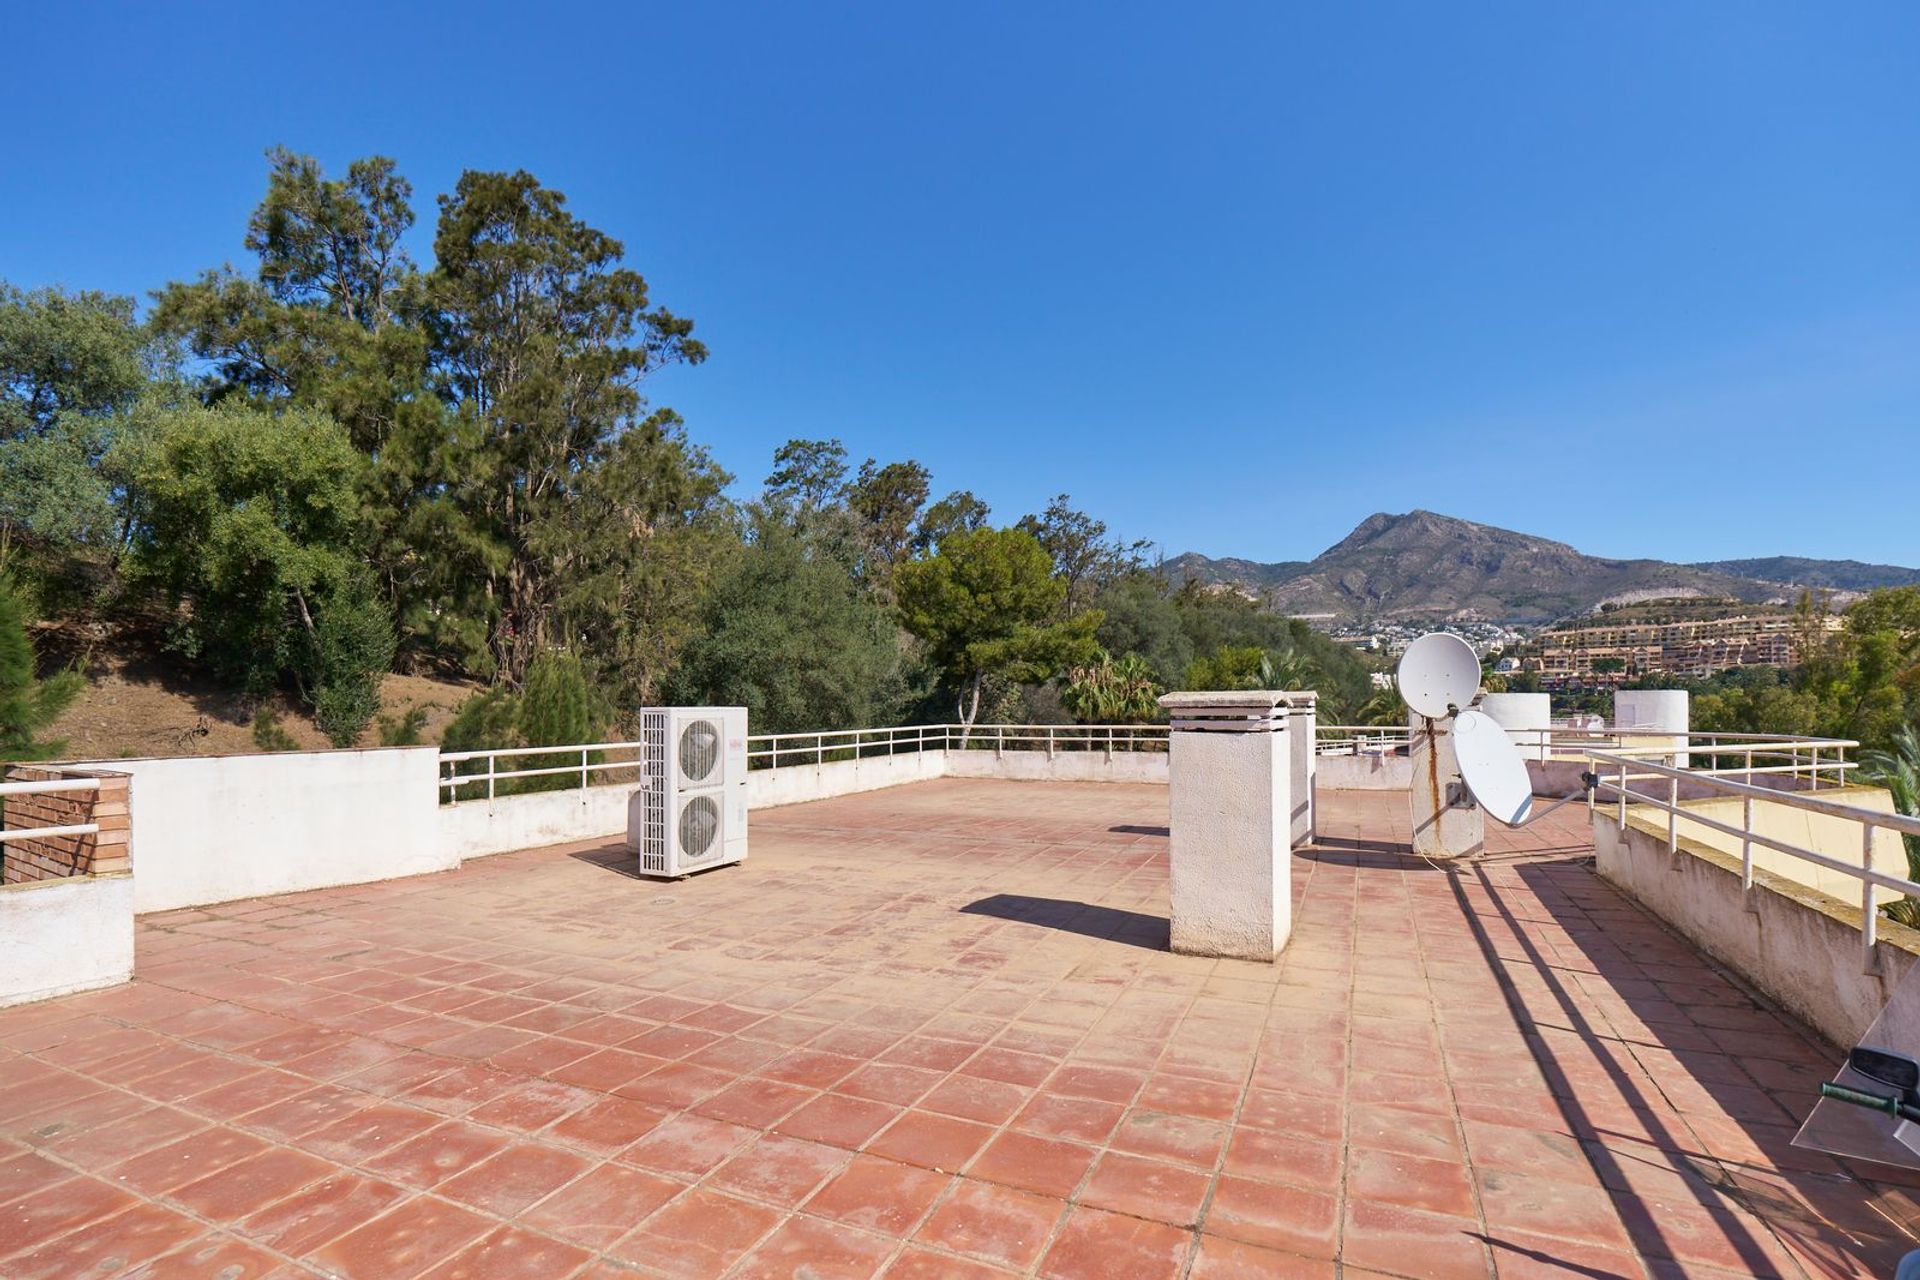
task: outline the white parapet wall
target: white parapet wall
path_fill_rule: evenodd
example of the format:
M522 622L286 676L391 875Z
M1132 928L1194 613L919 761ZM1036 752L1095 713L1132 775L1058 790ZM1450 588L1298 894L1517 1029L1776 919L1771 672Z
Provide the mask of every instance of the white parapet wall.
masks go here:
M749 809L768 809L949 777L1047 781L1167 783L1166 752L994 750L936 749L794 764L749 772L747 783ZM567 791L462 801L439 809L442 852L454 860L578 840L624 837L627 827L627 804L635 785L623 782Z
M1839 1046L1856 1045L1920 954L1920 934L1883 918L1878 922L1874 972L1866 972L1858 907L1756 865L1752 891L1742 891L1740 858L1683 835L1677 857L1668 853L1664 814L1629 811L1623 831L1611 806L1596 808L1594 826L1597 872L1653 912L1706 953L1735 972Z
M1407 791L1411 788L1412 766L1410 758L1405 755L1355 754L1351 755L1328 754L1319 756L1314 783L1319 790Z
M370 882L453 869L469 858L540 846L625 837L632 781L441 804L439 751L421 747L225 756L118 760L97 766L132 774L139 797L132 816L133 877L118 889L141 914L291 892ZM749 807L769 808L951 776L1066 781L1166 782L1166 752L930 750L755 770L748 777ZM82 903L75 918L84 919L93 902L70 884L65 897L42 900Z
M829 798L945 777L947 752L937 749L924 751L814 763L798 763L749 772L747 782L749 809L760 809Z
M953 749L946 751L945 777L986 778L1028 781L1043 781L1167 783L1169 753L1162 751L1061 751L1050 754L1042 750Z
M606 836L625 835L629 800L637 785L629 782L465 801L440 807L437 816L441 853L456 865L464 859Z
M137 801L132 807L134 909L141 913L400 877L456 867L460 859L443 846L437 800L438 750L430 747L111 761L99 765L133 775Z
M128 872L31 881L0 888L0 1007L115 985L131 979L134 961L134 880Z

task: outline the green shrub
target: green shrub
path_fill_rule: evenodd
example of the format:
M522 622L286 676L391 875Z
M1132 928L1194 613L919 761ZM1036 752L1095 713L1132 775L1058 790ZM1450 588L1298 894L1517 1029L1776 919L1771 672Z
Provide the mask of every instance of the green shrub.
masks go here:
M263 752L282 752L299 750L299 743L283 728L278 716L270 708L263 706L256 712L252 725L252 737L256 746Z
M414 706L398 717L379 716L377 724L379 739L382 746L391 747L414 746L420 745L421 737L428 715L428 708L424 706Z
M38 739L37 735L59 717L84 689L84 678L76 671L67 671L45 681L36 679L34 650L26 632L24 610L9 583L0 579L0 759L19 760L57 755L65 742Z

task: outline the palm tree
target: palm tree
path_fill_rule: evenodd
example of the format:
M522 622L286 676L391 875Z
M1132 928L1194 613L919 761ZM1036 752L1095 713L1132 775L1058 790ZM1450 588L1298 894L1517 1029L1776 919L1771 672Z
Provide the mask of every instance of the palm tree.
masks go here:
M1862 753L1860 775L1863 780L1887 788L1891 794L1896 812L1906 816L1920 816L1920 738L1913 725L1905 725L1893 735L1892 750L1870 750ZM1920 898L1908 895L1883 907L1884 914L1899 923L1920 929ZM1908 866L1907 879L1920 881L1920 835L1902 833L1902 840Z
M1371 726L1404 726L1407 722L1408 709L1397 689L1397 684L1390 682L1376 690L1355 712L1355 724Z
M1069 668L1068 682L1061 695L1063 705L1084 723L1129 724L1152 720L1158 713L1157 698L1162 691L1148 663L1139 654L1129 654L1117 659L1103 648L1097 649L1089 663Z
M1263 653L1259 664L1257 689L1296 691L1312 688L1318 682L1319 672L1316 664L1296 651L1290 650L1277 656Z

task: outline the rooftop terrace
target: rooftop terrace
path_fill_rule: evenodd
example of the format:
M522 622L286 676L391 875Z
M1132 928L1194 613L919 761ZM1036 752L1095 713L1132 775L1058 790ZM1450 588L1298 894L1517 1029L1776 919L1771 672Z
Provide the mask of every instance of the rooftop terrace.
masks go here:
M1811 1276L1888 1274L1920 1212L1915 1183L1790 1148L1789 1137L1838 1055L1754 1000L1590 872L1586 811L1575 805L1524 831L1490 831L1487 858L1444 868L1404 855L1405 794L1338 792L1323 796L1320 845L1295 856L1296 929L1279 965L1191 959L1166 950L1165 787L944 780L755 814L750 862L676 884L638 880L618 845L505 854L441 874L142 916L133 985L0 1012L0 1274L9 1277L455 1277L776 1276Z

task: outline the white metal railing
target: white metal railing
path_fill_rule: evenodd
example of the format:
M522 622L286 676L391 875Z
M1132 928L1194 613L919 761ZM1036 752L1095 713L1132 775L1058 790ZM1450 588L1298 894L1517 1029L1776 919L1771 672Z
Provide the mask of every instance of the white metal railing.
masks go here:
M1045 751L1049 756L1066 752L1165 752L1168 739L1167 725L1043 725L975 724L970 728L952 723L792 733L750 735L747 741L749 769L777 768L950 749ZM495 799L503 782L520 779L564 776L576 779L578 789L619 779L605 776L623 771L638 773L642 744L631 741L527 748L486 749L441 753L438 784L444 801ZM564 757L564 763L527 765L524 758Z
M484 787L484 799L495 799L498 782L515 779L567 776L578 777L580 789L589 786L592 775L618 771L637 771L640 766L638 742L610 742L606 743L444 752L440 754L440 790L449 801L483 798L477 789ZM501 758L568 757L565 764L503 769L499 767ZM631 758L606 759L607 753L620 753ZM462 764L479 764L485 767L461 770ZM471 789L470 794L461 794L462 789Z
M932 749L1007 750L1045 751L1049 756L1065 752L1162 752L1167 749L1168 725L1046 725L976 724L971 727L950 723L886 728L755 735L748 737L749 767L774 768L800 764L824 764L839 760L888 756Z
M1101 751L1109 753L1120 751L1166 752L1170 730L1167 724L1105 725L1051 725L975 724L967 734L960 725L948 725L950 747L980 750L1045 750L1049 756L1065 751Z
M1370 755L1398 754L1410 743L1410 730L1403 725L1371 726L1320 724L1316 726L1315 754L1325 756Z
M1745 761L1745 771L1766 772L1750 764L1754 755L1791 753L1792 760L1781 766L1781 772L1796 766L1819 773L1823 769L1846 772L1846 752L1859 744L1846 740L1816 738L1799 735L1664 729L1647 726L1610 726L1595 728L1558 725L1544 729L1510 728L1507 733L1526 757L1538 759L1584 759L1594 750L1645 751L1663 755L1677 750L1690 756L1739 757Z
M49 794L82 791L98 792L100 784L99 778L73 778L43 781L0 782L0 806L7 796ZM31 828L0 829L0 843L65 836L97 834L100 828L97 822Z
M1859 744L1846 740L1813 738L1794 735L1665 730L1638 726L1616 726L1590 729L1559 724L1545 729L1511 728L1506 731L1524 759L1582 761L1598 750L1711 759L1713 771L1727 770L1721 761L1738 761L1731 770L1749 776L1782 773L1807 778L1816 786L1827 783L1837 786L1852 767L1846 753ZM1408 748L1411 734L1405 726L1322 725L1315 730L1317 755L1396 754Z
M1589 752L1599 792L1609 793L1619 827L1624 832L1630 805L1644 805L1667 815L1667 850L1673 866L1679 868L1679 827L1682 819L1741 840L1742 892L1752 894L1754 848L1768 849L1857 880L1861 885L1862 935L1867 971L1876 972L1877 909L1874 899L1876 887L1920 898L1920 882L1876 870L1872 865L1874 835L1881 830L1920 837L1920 817L1883 813L1806 791L1754 784L1756 775L1776 775L1791 770L1817 790L1824 775L1819 769L1808 773L1801 753L1819 750L1838 753L1839 763L1823 766L1836 775L1830 785L1838 785L1855 765L1844 762L1844 748L1857 747L1857 742L1826 739L1793 739L1776 735L1763 743L1725 742L1719 754L1743 754L1742 764L1727 767L1688 768L1648 758L1673 752L1659 747ZM1765 834L1754 829L1755 801L1855 822L1860 830L1860 859L1858 863ZM1708 797L1725 796L1743 800L1741 823L1734 825L1685 806L1704 791ZM1784 765L1753 765L1753 757L1770 752L1793 757ZM1683 786L1695 794L1682 798ZM1635 783L1652 784L1636 790Z
M749 769L777 768L803 764L822 764L833 760L882 757L946 748L949 725L931 724L883 728L752 735L747 739Z

